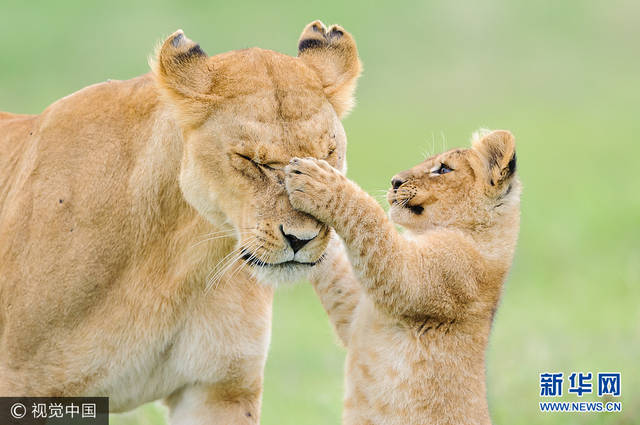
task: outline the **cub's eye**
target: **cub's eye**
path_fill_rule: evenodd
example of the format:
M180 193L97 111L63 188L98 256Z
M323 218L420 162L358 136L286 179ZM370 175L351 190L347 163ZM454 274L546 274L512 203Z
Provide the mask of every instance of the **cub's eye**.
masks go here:
M450 168L450 167L443 163L441 163L439 167L432 172L435 174L445 174L450 172L454 170Z

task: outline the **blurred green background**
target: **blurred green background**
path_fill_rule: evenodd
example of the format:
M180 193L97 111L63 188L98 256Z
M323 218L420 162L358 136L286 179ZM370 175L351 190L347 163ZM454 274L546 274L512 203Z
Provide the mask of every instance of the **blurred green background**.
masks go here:
M511 129L517 137L520 176L524 184L521 235L515 262L495 322L487 359L489 404L494 424L640 424L640 140L640 3L634 0L590 1L510 1L363 2L328 0L322 2L162 1L1 1L0 6L0 110L37 114L51 102L85 86L108 78L127 79L148 71L147 58L158 41L180 27L210 54L256 45L295 55L297 37L306 23L319 18L328 24L340 23L356 37L365 69L358 88L358 105L344 123L349 139L349 176L374 195L386 188L392 175L417 163L425 154L467 144L472 131L480 127ZM274 312L273 339L267 367L262 419L265 425L339 424L341 414L343 350L337 344L320 304L307 284L277 290ZM622 413L584 414L539 413L539 372L622 372ZM163 408L151 403L128 415L112 415L111 424L164 424ZM586 394L584 401L599 399Z

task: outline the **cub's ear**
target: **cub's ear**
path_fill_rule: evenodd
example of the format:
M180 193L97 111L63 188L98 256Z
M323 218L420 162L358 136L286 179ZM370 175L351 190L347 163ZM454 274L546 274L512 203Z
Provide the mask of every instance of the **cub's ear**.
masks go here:
M322 82L325 94L339 117L343 117L354 106L354 93L357 80L360 75L362 66L358 56L356 44L351 35L339 26L335 25L327 29L321 21L314 21L305 27L298 42L298 56L318 74Z
M156 58L149 61L159 88L164 93L185 112L189 113L189 109L194 107L200 101L210 101L212 97L210 93L213 80L207 54L202 50L198 44L187 38L182 30L178 30L166 39L157 50Z
M472 143L473 149L477 151L480 157L484 162L487 168L488 173L489 185L499 191L509 182L516 172L516 162L515 139L511 132L504 130L489 131L482 130L473 134Z

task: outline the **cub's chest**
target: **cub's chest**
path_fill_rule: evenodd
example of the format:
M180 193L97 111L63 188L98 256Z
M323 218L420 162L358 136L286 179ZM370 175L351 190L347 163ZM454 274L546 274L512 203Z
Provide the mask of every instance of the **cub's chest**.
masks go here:
M394 387L394 382L401 386L413 381L422 382L425 376L431 376L435 365L445 362L451 355L450 345L455 345L455 324L431 319L422 321L401 321L386 314L375 307L370 300L364 298L358 307L352 329L352 337L349 343L348 363L353 376L362 381L369 379L373 387L379 384L385 384L379 390L389 390L389 386Z

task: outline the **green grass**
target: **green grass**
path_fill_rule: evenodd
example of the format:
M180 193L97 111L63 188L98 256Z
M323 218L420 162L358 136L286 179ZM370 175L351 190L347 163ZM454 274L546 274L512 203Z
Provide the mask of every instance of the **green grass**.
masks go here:
M490 410L495 424L633 424L640 418L640 190L640 142L640 57L637 53L639 4L630 0L541 2L512 1L458 2L299 2L164 2L6 1L0 7L0 109L35 114L56 99L89 84L111 78L126 79L147 71L146 59L157 41L180 27L210 54L257 45L295 55L296 39L304 24L316 18L343 24L356 37L365 69L358 91L358 106L344 124L349 138L349 176L373 194L387 187L392 175L421 161L424 153L467 144L471 132L481 126L512 129L517 138L520 176L524 184L521 234L518 251L495 322L487 363ZM305 284L278 290L274 310L273 340L267 367L262 423L272 425L340 423L343 351L339 348L312 290ZM538 373L546 371L621 371L623 414L540 414ZM149 404L129 414L112 416L112 424L163 424L163 410Z

